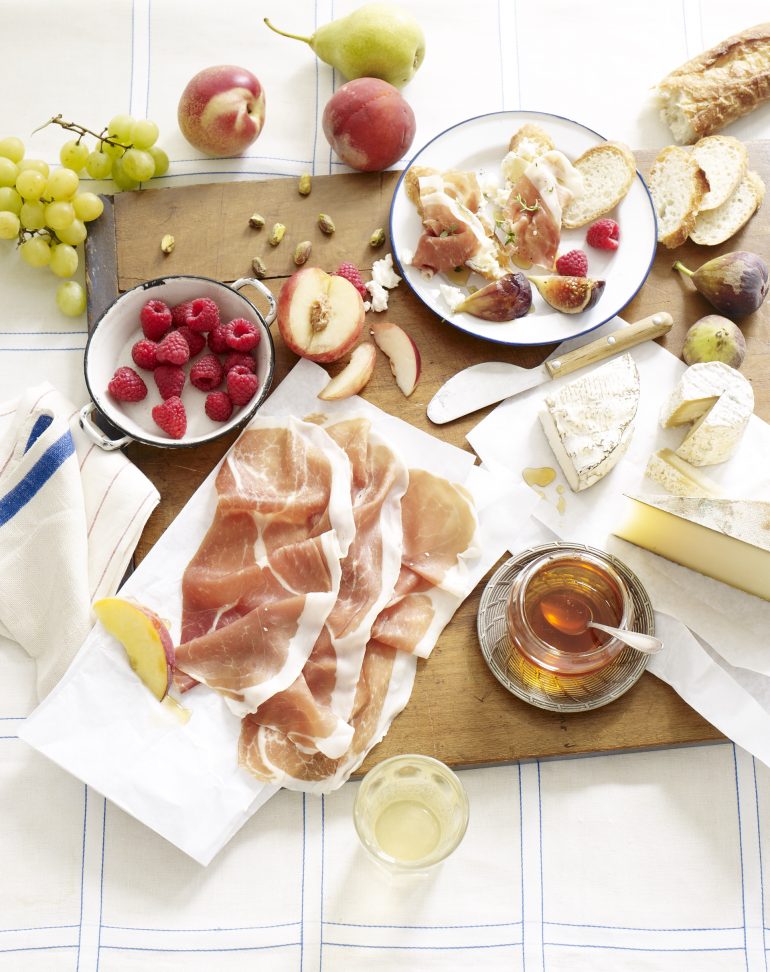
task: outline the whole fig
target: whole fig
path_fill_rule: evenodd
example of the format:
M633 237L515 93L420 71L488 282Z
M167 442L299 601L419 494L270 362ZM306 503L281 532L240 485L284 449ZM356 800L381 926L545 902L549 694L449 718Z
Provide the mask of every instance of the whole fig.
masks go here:
M495 322L503 322L513 320L527 314L531 306L532 294L529 282L523 274L518 272L506 275L469 295L463 302L455 307L455 312L465 312L486 321Z
M746 352L746 342L743 334L736 324L724 317L717 315L707 315L694 323L687 332L682 354L685 363L689 365L714 361L720 361L736 369L741 368Z
M715 258L705 263L695 271L691 271L678 260L673 268L690 277L697 290L721 313L731 317L743 317L756 311L764 300L768 290L768 266L762 258L750 251L735 251Z

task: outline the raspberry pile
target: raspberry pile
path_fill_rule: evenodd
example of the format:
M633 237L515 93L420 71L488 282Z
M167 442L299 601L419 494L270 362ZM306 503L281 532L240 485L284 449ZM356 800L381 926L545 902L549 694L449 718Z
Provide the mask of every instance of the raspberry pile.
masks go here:
M259 389L255 353L261 335L255 324L244 318L222 321L217 304L209 298L199 297L170 307L161 300L149 300L140 311L138 325L141 332L131 349L131 358L138 371L129 366L118 367L108 384L108 392L114 400L126 403L143 401L149 394L148 386L139 371L151 373L161 401L151 409L153 421L171 439L181 439L187 431L187 411L180 395L188 382L202 393L202 407L209 419L216 422L227 422L235 410L250 403Z

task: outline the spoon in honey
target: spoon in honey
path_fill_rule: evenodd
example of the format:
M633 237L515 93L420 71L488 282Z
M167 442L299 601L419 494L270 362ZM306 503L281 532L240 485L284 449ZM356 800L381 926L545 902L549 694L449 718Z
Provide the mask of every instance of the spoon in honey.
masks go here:
M663 646L661 639L642 633L609 626L593 621L589 609L585 604L566 595L557 593L543 598L540 604L541 611L546 621L560 632L569 635L578 635L590 628L598 629L614 637L635 650L652 655L661 650Z

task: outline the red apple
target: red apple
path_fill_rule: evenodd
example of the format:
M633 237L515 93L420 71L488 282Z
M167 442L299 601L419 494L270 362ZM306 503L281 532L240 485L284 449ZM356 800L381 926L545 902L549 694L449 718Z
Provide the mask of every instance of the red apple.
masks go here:
M326 105L323 115L323 130L328 141L341 160L350 167L363 171L379 171L392 165L404 156L411 146L415 133L415 118L412 109L395 87L380 79L363 77L347 82L340 87Z
M290 350L301 356L320 363L336 361L348 352L356 343L362 331L365 314L363 302L356 288L343 276L331 275L316 267L306 267L294 273L282 286L277 303L277 321L282 338Z
M421 357L418 349L411 337L399 326L391 322L375 322L370 329L376 344L386 355L389 359L391 370L398 386L405 396L411 395L418 381L421 370Z
M358 393L368 382L374 370L376 359L376 347L372 344L365 342L356 347L351 356L349 363L319 392L318 397L323 400L336 400L346 398Z
M203 69L191 79L183 91L178 107L178 122L183 135L194 147L211 156L228 156L240 154L257 139L262 129L265 117L265 96L259 80L247 69L231 65L220 65Z

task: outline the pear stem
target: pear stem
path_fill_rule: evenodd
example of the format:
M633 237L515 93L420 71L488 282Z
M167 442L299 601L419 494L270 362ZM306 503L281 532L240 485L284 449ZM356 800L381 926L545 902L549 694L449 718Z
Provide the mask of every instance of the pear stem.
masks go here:
M694 271L690 270L679 261L674 264L672 269L677 270L685 274L690 277L694 276Z
M266 16L263 21L271 30L282 36L302 41L310 45L313 38L286 32L275 27Z

